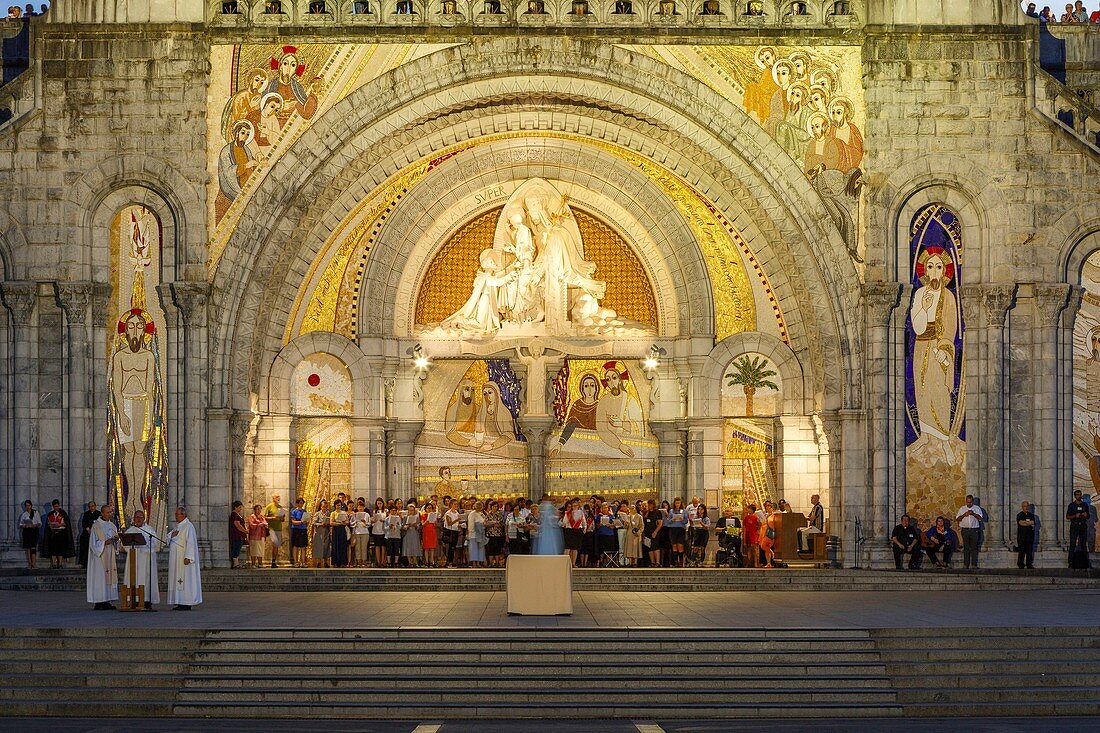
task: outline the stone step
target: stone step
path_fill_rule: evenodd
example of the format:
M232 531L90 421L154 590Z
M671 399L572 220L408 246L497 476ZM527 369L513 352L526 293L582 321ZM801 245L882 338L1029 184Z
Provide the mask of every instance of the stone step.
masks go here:
M73 699L71 692L68 699L63 698L50 700L48 706L43 704L41 700L33 698L21 700L5 700L0 713L0 717L21 717L39 719L45 716L56 718L75 718L85 720L100 718L123 718L132 719L138 709L142 718L167 718L172 716L174 703L170 701L150 701L133 699L131 690L131 698L113 701Z
M426 681L410 689L396 689L375 684L363 685L354 689L303 690L292 683L280 688L246 691L234 688L186 688L180 691L179 702L223 703L231 707L246 702L292 707L296 704L341 704L391 706L450 705L481 705L486 701L486 692L439 691ZM663 695L683 704L700 705L740 703L749 704L781 699L787 705L845 704L854 707L870 703L889 704L894 702L896 692L892 689L803 691L796 687L785 688L732 690L728 689L691 690L685 694L669 696L667 689L642 685L629 688L629 696L643 699ZM570 686L530 690L507 688L493 688L491 698L494 705L554 704L564 707L571 706L581 698L609 701L623 695L624 687L603 687L597 680L589 680Z
M466 639L444 638L433 640L392 639L384 640L303 641L266 643L266 648L257 650L257 642L222 640L204 642L199 649L204 654L237 652L260 653L298 652L307 650L311 654L353 655L380 652L404 652L447 653L475 651L490 643L495 651L514 651L523 653L540 654L566 651L591 654L593 644L601 641L590 637L586 639L573 637L560 640L551 638L526 640L517 637L513 640L496 642L482 638ZM754 640L741 646L722 649L723 644L712 639L656 640L616 640L616 646L600 650L601 654L642 654L712 652L719 650L732 655L787 651L807 653L839 651L874 650L875 643L868 639L817 640L783 639Z
M5 665L4 672L0 674L0 686L12 687L35 688L39 687L48 688L61 683L74 687L93 688L97 689L102 688L139 687L143 690L155 688L170 689L173 693L179 688L183 670L179 668L168 671L158 668L159 671L139 674L136 670L127 673L111 672L102 672L86 669L81 665L79 671L74 673L71 665L67 673L62 669L55 672L24 672L19 673ZM113 669L119 669L119 665L114 665Z
M477 661L499 663L517 660L517 653L488 651L483 649L466 652L415 653L411 654L382 652L354 656L377 665L384 665L393 662L411 662L441 666ZM287 664L301 663L301 653L267 652L251 653L242 651L237 653L200 652L195 657L195 663L237 664L242 666L259 664L268 667L280 667ZM735 657L723 651L694 652L689 656L692 662L719 662L732 664L734 658L743 664L765 665L792 659L805 663L807 654L799 652L779 653L747 651ZM566 662L583 665L592 660L594 654L589 650L572 653L552 651L522 654L528 664L539 665L549 662ZM880 658L876 651L831 652L827 658L834 663L869 661L879 662ZM629 649L600 655L605 659L612 658L625 660L638 659L638 655ZM341 655L330 654L333 665L342 664Z
M1019 687L999 686L993 689L983 689L980 693L982 701L986 703L1002 702L1011 703L1027 700L1039 703L1060 702L1090 702L1100 705L1100 690L1094 686L1075 686L1045 687L1027 686ZM973 690L942 688L921 690L897 689L897 701L908 704L924 702L944 704L955 703L964 706L976 696Z
M334 677L285 675L228 677L219 675L193 675L186 678L185 689L190 692L198 689L239 690L246 696L295 688L302 694L353 693L367 688L396 691L410 690L421 691L428 687L437 692L471 690L511 693L519 685L537 684L543 692L559 688L573 689L615 684L621 691L639 680L637 676L606 674L596 675L584 670L571 675L564 674L535 676L502 674L479 677L457 674L452 669L438 668L431 676L398 674L382 669L371 675ZM672 674L664 679L654 674L645 681L645 686L667 695L671 692L681 696L689 684L692 695L703 690L752 693L759 694L765 684L767 689L834 690L841 685L850 690L894 691L882 675L785 676L762 674L756 677L724 677L716 675L696 675Z
M1090 687L1100 691L1100 672L1066 672L1064 664L1049 665L1058 669L1041 673L1008 671L995 674L971 673L950 673L943 675L901 674L891 674L890 677L899 691L927 691L936 692L946 689L960 689L972 692L979 690L998 690L1008 687L1022 687L1047 688L1064 686L1071 687Z
M138 680L131 680L130 684L116 687L96 687L94 691L95 701L100 703L113 702L127 703L139 706L151 704L170 704L177 699L178 689L143 688ZM0 701L4 701L4 714L11 715L6 702L30 699L41 701L65 701L73 699L74 695L85 696L63 679L57 679L58 685L50 687L40 686L14 686L0 688Z
M646 661L625 661L606 664L587 664L582 668L571 662L542 662L536 667L527 662L461 662L444 666L421 661L389 662L383 666L373 662L341 663L337 668L327 664L280 665L278 671L281 676L301 678L343 679L350 676L378 678L383 675L418 675L424 678L433 677L444 671L451 675L472 677L498 673L518 678L566 675L572 673L589 675L594 678L625 674L630 679L657 678L665 675L679 679L685 674L685 661L671 658ZM768 667L768 673L775 677L794 678L834 675L865 675L883 677L886 668L877 661L838 664L832 663L772 662ZM706 662L692 659L690 665L693 672L739 678L760 679L762 671L754 665L733 665L726 661ZM192 676L233 678L242 675L241 664L214 664L198 662L189 667Z
M925 661L938 661L944 664L971 664L975 662L995 660L1005 662L1024 660L1042 661L1046 659L1057 658L1067 662L1093 663L1100 664L1100 649L1034 646L1029 648L1016 648L998 649L994 647L975 649L882 650L881 659L889 665L895 665L902 672L909 663Z
M594 719L681 719L690 705L692 719L771 718L833 718L840 719L899 716L903 711L896 703L867 701L858 705L825 701L806 705L784 702L751 701L743 703L706 701L635 703L616 704L628 696L618 689L611 698L595 703L582 702L579 695L565 704L551 704L534 700L500 703L483 699L468 703L445 701L447 719L581 719L590 721ZM441 707L439 703L394 705L385 701L371 702L274 702L262 701L221 705L180 701L173 708L173 714L182 717L251 719L258 715L268 718L320 719L349 719L440 720Z

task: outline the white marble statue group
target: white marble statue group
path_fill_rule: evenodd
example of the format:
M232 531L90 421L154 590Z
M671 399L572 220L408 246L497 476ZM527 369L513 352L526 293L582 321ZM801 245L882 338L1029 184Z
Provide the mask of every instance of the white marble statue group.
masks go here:
M534 179L523 184L513 195L502 213L494 246L482 251L470 296L461 308L442 322L442 329L469 336L486 337L502 332L513 336L541 333L561 336L612 333L624 326L624 322L613 310L600 306L607 284L593 278L597 265L584 259L581 237L566 196L560 194L546 181Z

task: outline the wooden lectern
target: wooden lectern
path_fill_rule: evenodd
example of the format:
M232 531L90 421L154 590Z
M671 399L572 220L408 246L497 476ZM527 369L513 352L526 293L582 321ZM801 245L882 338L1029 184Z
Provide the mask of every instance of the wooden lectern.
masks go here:
M144 611L146 599L146 589L144 585L137 585L136 578L136 557L130 557L129 562L129 571L126 580L128 584L122 584L120 598L120 611ZM120 535L120 543L125 547L143 546L147 544L145 537L142 533L124 533Z

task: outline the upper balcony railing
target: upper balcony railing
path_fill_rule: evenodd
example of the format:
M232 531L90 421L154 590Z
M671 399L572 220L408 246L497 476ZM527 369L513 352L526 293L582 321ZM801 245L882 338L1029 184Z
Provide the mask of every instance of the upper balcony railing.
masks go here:
M676 28L848 28L862 25L866 18L866 0L214 0L207 6L207 22L213 26L244 28L277 28L281 26L448 27L470 26L497 27L568 27L601 26Z

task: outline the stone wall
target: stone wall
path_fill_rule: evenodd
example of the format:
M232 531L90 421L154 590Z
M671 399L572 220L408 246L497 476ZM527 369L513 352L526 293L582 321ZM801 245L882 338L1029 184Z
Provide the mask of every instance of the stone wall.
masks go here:
M1028 498L1040 508L1048 563L1057 559L1070 448L1065 428L1069 365L1065 352L1079 264L1090 235L1100 231L1100 159L1034 107L1036 37L1010 0L972 4L880 1L867 5L867 24L853 31L862 40L867 111L864 233L867 266L861 268L831 249L839 239L806 183L802 211L777 213L793 185L762 155L741 173L729 139L756 146L751 129L701 91L690 93L674 73L658 79L642 59L635 68L605 43L540 36L537 29L505 34L447 57L447 69L424 62L362 102L356 118L366 127L356 150L340 150L336 130L310 138L314 147L284 161L286 188L267 187L261 200L290 209L296 190L306 183L338 202L344 165L377 176L411 159L370 141L372 119L412 147L481 133L475 109L452 109L450 116L418 129L464 83L462 101L505 92L532 62L518 50L536 45L561 53L539 68L540 83L564 105L569 90L552 86L583 68L588 77L571 91L585 98L648 99L658 123L679 126L662 143L658 127L640 125L617 109L588 114L575 100L544 118L548 130L565 123L592 135L618 135L652 151L710 188L715 200L732 199L737 177L763 219L774 216L759 245L776 248L762 261L794 279L782 295L807 304L801 333L820 332L793 352L810 388L803 411L787 417L790 488L801 498L825 482L833 486L829 513L854 563L854 521L859 518L876 562L886 556L882 539L906 503L900 416L904 371L901 349L909 289L907 222L923 203L944 202L960 215L967 261L961 295L970 331L967 354L968 482L992 516L987 548L1011 545L1013 506ZM32 60L34 108L0 128L0 249L5 271L0 289L10 320L3 328L5 401L0 403L2 543L13 546L15 505L28 495L40 504L60 494L74 513L88 496L104 496L103 434L106 322L102 293L110 278L106 224L117 206L140 201L157 211L165 225L164 283L158 295L168 315L168 401L173 497L188 504L223 561L221 516L251 483L257 436L287 432L277 419L257 427L250 416L278 347L235 326L239 318L260 325L284 312L309 259L295 228L276 231L287 240L253 260L248 248L266 246L277 222L238 243L239 259L213 276L205 266L207 147L205 117L210 43L233 41L233 31L186 24L134 25L143 20L195 21L203 12L196 4L131 6L124 14L61 1L49 23L35 23ZM665 424L660 475L683 491L705 489L721 447L716 426L701 410L706 397L690 397L688 418ZM382 475L400 433L379 410L361 429L373 474ZM787 29L737 38L701 30L698 42L815 44L837 40L832 31ZM687 346L676 367L700 389L708 346ZM291 477L270 468L281 456L261 457L263 484L284 487ZM367 356L392 367L402 352L392 343ZM629 43L669 43L668 35L637 29ZM711 146L706 160L692 158L684 138L701 129L693 143ZM438 33L409 29L405 39L439 41ZM299 203L305 225L326 213ZM484 117L507 129L510 111ZM660 110L674 98L682 106L677 117ZM833 236L817 256L809 248ZM384 402L381 380L371 399Z

